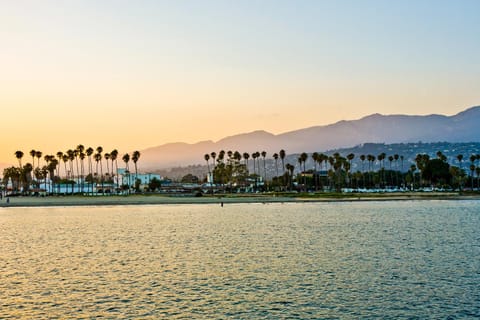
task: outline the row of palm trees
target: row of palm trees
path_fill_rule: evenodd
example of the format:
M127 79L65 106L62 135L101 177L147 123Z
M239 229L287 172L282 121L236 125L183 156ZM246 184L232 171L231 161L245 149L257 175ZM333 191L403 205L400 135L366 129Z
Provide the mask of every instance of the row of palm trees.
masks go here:
M408 183L418 185L428 182L422 178L425 167L430 160L430 156L426 154L418 154L408 169L404 170L405 156L397 154L388 155L383 152L377 155L369 154L362 154L358 156L362 167L352 174L352 164L357 155L350 153L344 157L337 153L329 155L322 153L314 152L310 155L304 152L298 155L296 163L285 163L286 153L282 148L279 153L274 153L272 157L275 167L275 175L270 182L271 186L279 186L284 190L293 188L295 165L298 164L297 184L301 185L306 191L308 177L311 177L311 186L318 190L320 184L327 185L331 188L347 187L388 186L404 186ZM266 188L268 188L266 164L266 152L243 153L230 151L222 151L218 153L212 152L204 155L209 175L213 175L213 182L219 182L219 177L215 177L216 169L223 166L225 162L225 156L227 156L227 163L238 165L243 158L243 166L247 169L247 174L255 180L255 189L257 185L257 177L262 176L260 160L263 159L263 178ZM451 166L449 170L452 177L462 186L465 181L465 172L463 165L464 155L460 154L455 157L460 166ZM473 154L469 156L470 166L469 165L471 186L472 190L474 186L474 177L476 173L478 183L480 172L480 154ZM438 159L446 163L448 158L440 151L436 154ZM253 175L248 172L250 156L253 160ZM309 157L313 163L313 168L307 170L306 165ZM322 181L321 175L326 175L327 181ZM210 158L212 161L213 171L210 170ZM279 171L279 158L281 162L281 175ZM388 160L388 167L385 165Z
M51 154L43 155L42 151L32 149L28 154L33 158L31 163L22 164L25 154L23 151L18 150L14 154L19 163L18 167L13 166L4 170L3 176L4 184L10 179L12 182L14 190L21 190L28 191L32 184L38 186L42 183L46 186L48 182L52 184L52 190L55 190L54 185L71 185L73 194L73 184L80 186L80 190L84 191L84 184L87 183L93 193L93 184L102 184L102 191L104 182L112 184L118 170L118 159L119 153L117 149L114 149L110 152L104 152L103 147L99 146L96 149L79 144L74 148L64 152L58 151L55 155ZM130 160L134 163L135 169L135 178L138 176L138 170L137 163L140 157L140 151L134 151L131 156L127 153L122 156L122 159L125 164L126 173L129 173L129 164ZM116 187L119 188L119 180L117 177L116 182ZM104 173L104 163L107 167ZM62 162L63 164L63 176L62 173ZM44 163L41 162L43 158Z

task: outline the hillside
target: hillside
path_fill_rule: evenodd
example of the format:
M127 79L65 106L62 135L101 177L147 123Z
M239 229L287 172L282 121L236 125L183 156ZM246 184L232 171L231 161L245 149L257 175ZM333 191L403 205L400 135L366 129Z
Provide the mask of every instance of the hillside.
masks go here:
M342 121L329 125L306 128L275 135L262 130L227 137L216 142L210 141L204 141L192 144L182 143L171 143L142 150L142 169L149 170L199 164L204 164L203 154L215 151L228 150L252 153L256 151L267 151L268 155L283 149L290 154L304 152L322 152L329 149L346 148L366 143L383 143L387 144L419 142L480 142L480 135L477 127L480 122L480 107L476 106L452 116L436 115L419 116L405 115L389 115L373 114L357 120L347 121Z

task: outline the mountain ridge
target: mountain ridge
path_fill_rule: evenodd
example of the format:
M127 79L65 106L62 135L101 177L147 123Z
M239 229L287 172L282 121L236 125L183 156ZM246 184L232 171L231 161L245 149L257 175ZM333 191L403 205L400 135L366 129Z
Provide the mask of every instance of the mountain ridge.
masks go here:
M363 143L385 143L434 142L444 141L451 142L480 142L477 126L480 121L480 106L474 106L451 116L435 114L425 115L409 115L397 114L393 115L371 114L355 120L342 120L331 124L315 126L299 129L275 135L264 130L258 130L225 137L217 141L207 140L194 143L175 142L148 148L141 151L142 156L141 160L143 168L164 168L205 163L203 155L213 151L228 150L251 153L257 151L266 151L269 155L282 149L289 153L312 152L319 152L331 149L351 147Z

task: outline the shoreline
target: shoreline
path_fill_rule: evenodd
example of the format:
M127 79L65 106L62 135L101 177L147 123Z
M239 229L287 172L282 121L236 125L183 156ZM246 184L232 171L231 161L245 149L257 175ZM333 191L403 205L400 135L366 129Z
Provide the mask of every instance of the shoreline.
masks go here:
M4 197L0 202L0 208L23 207L56 207L79 206L110 206L133 205L158 205L199 204L220 204L265 203L314 203L347 202L386 201L404 201L427 200L480 200L480 194L438 193L404 193L400 194L363 194L341 195L300 195L296 196L254 195L249 196L241 195L207 196L200 197L188 196L145 195L113 196L58 196L38 197L28 196L10 197L9 204Z

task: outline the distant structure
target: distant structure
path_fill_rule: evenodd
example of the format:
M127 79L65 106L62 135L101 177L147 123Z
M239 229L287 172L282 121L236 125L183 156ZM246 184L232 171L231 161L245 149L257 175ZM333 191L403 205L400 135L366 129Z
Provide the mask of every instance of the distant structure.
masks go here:
M130 172L124 168L119 168L117 172L117 176L119 179L119 184L122 185L126 185L130 187L135 186L135 179L139 179L140 181L140 187L142 188L148 186L149 183L155 178L161 181L162 177L158 174L148 173L138 173L136 176L135 173Z

